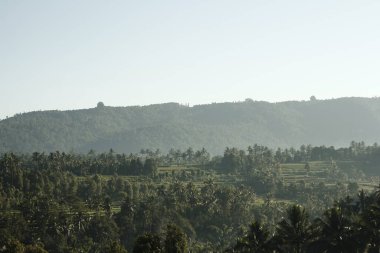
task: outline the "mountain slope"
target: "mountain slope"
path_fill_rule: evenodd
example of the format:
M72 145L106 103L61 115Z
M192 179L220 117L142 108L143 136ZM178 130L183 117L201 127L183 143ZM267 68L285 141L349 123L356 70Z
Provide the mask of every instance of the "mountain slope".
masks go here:
M288 102L274 103L249 101L236 103L221 103L188 107L173 103L146 106L122 107L100 107L86 110L64 111L48 111L25 113L0 121L0 152L12 151L17 152L52 151L57 150L86 152L91 149L102 151L112 148L119 152L136 152L143 148L167 150L172 147L183 149L190 146L194 148L204 147L213 153L221 153L226 146L246 147L255 143L266 145L273 147L296 146L303 144L345 146L352 140L361 140L371 143L380 141L380 98L341 98L339 99L296 102Z

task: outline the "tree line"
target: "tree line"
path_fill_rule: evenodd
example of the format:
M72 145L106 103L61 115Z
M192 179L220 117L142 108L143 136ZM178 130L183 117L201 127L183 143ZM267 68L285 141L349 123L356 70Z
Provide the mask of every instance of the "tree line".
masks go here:
M264 146L254 145L245 150L227 147L223 155L211 157L205 149L194 151L190 148L184 151L171 149L166 155L159 151L143 150L138 154L118 154L113 151L97 154L92 151L87 154L70 154L60 152L24 154L5 153L0 156L0 252L184 252L379 252L379 239L380 190L370 193L363 190L359 192L359 185L355 182L348 182L333 161L339 156L329 156L335 153L344 154L340 159L363 161L376 164L379 147L375 144L371 146L353 142L349 148L311 147L310 152L305 149L305 159L298 158L304 153L302 148L291 152L285 149L278 153ZM299 162L307 166L317 154L331 154L323 156L330 165L325 183L285 182L278 171L282 162L278 157L285 157L289 152L294 154L289 162ZM160 172L158 168L172 172ZM181 166L188 169L178 171ZM251 223L247 230L244 226Z

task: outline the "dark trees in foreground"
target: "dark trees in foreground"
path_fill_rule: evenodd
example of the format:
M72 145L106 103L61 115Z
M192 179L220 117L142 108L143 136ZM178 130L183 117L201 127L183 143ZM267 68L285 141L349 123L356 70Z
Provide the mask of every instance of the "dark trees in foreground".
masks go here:
M169 224L166 228L166 232L161 236L165 238L161 241L160 235L152 233L146 233L138 237L134 244L133 253L159 253L163 252L172 253L183 253L187 252L187 239L185 234L180 228L173 224Z
M255 145L244 151L237 149L228 149L223 157L213 157L210 162L208 152L188 150L184 153L177 151L167 155L146 152L141 156L110 153L81 155L60 153L24 155L5 154L0 157L0 252L46 251L59 253L74 252L121 252L184 252L188 249L193 252L221 252L227 248L234 252L349 252L379 252L380 239L380 190L370 194L362 190L358 196L354 196L362 183L351 182L330 174L339 170L335 161L323 162L331 167L323 169L319 175L322 179L327 175L329 182L314 183L310 178L315 172L315 162L307 162L314 157L336 155L359 161L368 159L368 164L375 162L378 147L352 143L350 148L342 149L305 147L299 150L292 149L274 152L265 147ZM302 174L310 170L307 182L293 181L289 183L281 178L281 163L284 159L289 162L302 161L298 165ZM241 225L248 224L255 220L243 234ZM339 198L351 195L338 201L333 205L334 198L339 194Z
M274 232L274 235L270 235L269 230L258 221L251 224L247 233L242 237L238 239L234 247L228 250L228 252L250 253L250 252L287 253L361 253L365 252L372 253L380 251L379 237L380 211L380 199L376 196L376 192L364 197L367 204L365 209L359 209L361 199L360 198L355 202L351 202L351 206L347 205L342 205L343 201L337 202L335 206L326 210L322 217L310 221L307 213L305 209L298 205L293 205L288 208L286 217L279 222Z

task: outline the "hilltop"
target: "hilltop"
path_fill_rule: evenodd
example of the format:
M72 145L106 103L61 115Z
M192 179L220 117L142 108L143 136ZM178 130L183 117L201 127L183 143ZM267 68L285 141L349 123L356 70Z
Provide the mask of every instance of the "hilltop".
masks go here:
M244 148L255 143L273 147L296 147L302 144L343 146L347 146L352 139L369 143L379 142L380 138L380 98L339 98L339 99L305 101L292 101L275 103L247 100L243 102L197 105L192 107L171 103L142 106L119 107L99 106L95 108L69 111L44 111L19 114L0 121L0 153L9 151L18 152L46 152L58 150L65 151L87 152L91 149L98 151L104 151L112 148L118 152L136 152L143 148L167 150L171 148L182 149L189 147L198 148L204 147L212 153L221 154L227 145Z

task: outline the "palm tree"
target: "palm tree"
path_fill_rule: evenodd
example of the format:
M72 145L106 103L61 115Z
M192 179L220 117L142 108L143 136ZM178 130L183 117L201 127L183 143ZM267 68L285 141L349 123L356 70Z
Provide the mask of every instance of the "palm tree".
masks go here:
M276 236L274 237L274 241L277 245L278 251L281 252L294 253L298 253L305 252L306 247L311 238L311 229L308 215L305 209L301 206L297 205L292 205L287 211L287 217L280 222L277 226L276 231Z
M262 225L259 221L255 221L249 226L249 230L247 234L243 237L238 240L236 245L234 248L234 252L245 253L249 253L253 252L258 253L262 253L273 252L273 249L271 249L270 240L270 234L268 230L262 226Z
M324 213L324 217L316 220L316 224L319 230L319 236L314 242L310 244L309 251L312 252L335 253L352 253L363 252L364 249L362 241L357 235L358 229L354 224L352 220L342 212L341 208L335 207L328 210Z
M373 204L367 207L363 213L361 217L361 222L360 226L361 230L361 236L366 239L367 243L367 252L379 252L380 248L380 205L376 203L373 203Z

